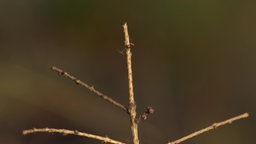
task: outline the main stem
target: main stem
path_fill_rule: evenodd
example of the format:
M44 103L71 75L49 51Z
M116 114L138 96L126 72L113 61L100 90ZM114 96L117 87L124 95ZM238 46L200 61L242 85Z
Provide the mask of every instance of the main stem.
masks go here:
M128 76L129 92L129 111L131 122L131 130L133 138L133 144L139 144L138 129L138 124L136 120L136 104L134 98L133 82L132 71L132 62L131 58L132 56L131 49L131 45L129 40L128 27L126 22L123 26L125 37L125 42L127 59Z

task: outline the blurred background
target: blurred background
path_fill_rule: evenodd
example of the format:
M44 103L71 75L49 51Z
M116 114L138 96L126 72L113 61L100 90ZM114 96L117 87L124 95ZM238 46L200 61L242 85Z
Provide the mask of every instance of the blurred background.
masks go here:
M97 144L102 142L76 136L65 136L58 134L39 133L22 136L22 130L26 129L47 127L71 129L109 137L131 144L131 137L129 116L122 111L102 100L86 89L76 85L71 81L51 71L50 67L54 65L62 68L124 105L128 105L128 87L126 61L126 56L119 53L124 50L122 25L128 21L130 36L132 42L134 83L138 113L143 113L147 106L152 106L156 112L145 121L140 123L140 129L139 133L142 144L166 143L172 141L212 124L246 112L252 114L249 118L204 134L183 143L186 144L199 143L217 143L250 144L255 142L256 126L255 122L256 102L256 65L255 49L256 43L256 18L255 1L245 0L198 0L126 1L114 0L110 1L68 0L0 0L0 107L0 142L10 144L73 144Z

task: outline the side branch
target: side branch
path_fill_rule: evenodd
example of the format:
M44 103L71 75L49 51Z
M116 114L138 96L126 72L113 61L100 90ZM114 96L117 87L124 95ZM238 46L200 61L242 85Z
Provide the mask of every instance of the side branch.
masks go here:
M59 75L62 75L73 81L77 84L82 86L83 87L88 89L103 99L119 108L125 111L126 112L128 112L127 108L125 106L114 100L108 96L102 93L97 90L92 86L90 86L67 72L66 72L59 68L54 66L51 67L51 68L53 71L58 72Z
M200 130L188 135L177 140L172 142L168 142L168 144L178 144L182 142L192 138L208 131L213 130L221 126L228 124L230 124L235 121L249 117L249 114L248 113L244 113L244 114L239 115L235 117L228 119L224 121L212 124L212 125Z
M131 50L131 46L129 38L128 29L127 23L126 22L123 26L124 33L125 39L124 43L125 43L127 59L128 78L129 92L129 111L131 122L131 128L133 139L133 144L139 144L138 129L138 125L136 115L136 104L134 98L133 82L132 71L132 61L131 59L132 55Z
M23 135L25 135L35 133L41 132L48 133L60 133L64 135L75 135L89 138L98 140L102 141L106 143L119 144L125 144L125 143L117 141L107 137L104 137L96 135L86 133L82 132L80 132L76 130L72 131L74 130L61 129L47 128L33 128L35 129L25 130L23 131Z

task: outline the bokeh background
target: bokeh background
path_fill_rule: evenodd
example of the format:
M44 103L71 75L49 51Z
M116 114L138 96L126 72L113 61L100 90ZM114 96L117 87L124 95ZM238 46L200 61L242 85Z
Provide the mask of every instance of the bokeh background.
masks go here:
M128 90L126 57L119 52L124 50L122 25L128 21L131 40L133 44L133 66L135 93L138 112L142 113L147 106L152 106L155 110L155 114L151 115L145 122L140 123L140 132L141 143L146 144L167 143L216 122L247 112L251 114L250 118L228 125L185 142L183 144L202 143L217 143L250 144L255 143L256 125L255 121L256 103L255 91L256 79L256 59L255 55L256 37L256 1L248 0L201 0L123 1L119 0L103 1L76 0L78 1L62 0L0 0L0 7L0 142L8 144L72 144L94 144L102 142L76 136L64 136L57 134L38 133L22 137L22 129L49 127L72 129L110 137L124 142L131 143L131 135L129 125L129 118L127 114L97 97L92 93L85 89L76 85L71 81L49 70L52 65L58 66L73 74L124 105L128 105Z

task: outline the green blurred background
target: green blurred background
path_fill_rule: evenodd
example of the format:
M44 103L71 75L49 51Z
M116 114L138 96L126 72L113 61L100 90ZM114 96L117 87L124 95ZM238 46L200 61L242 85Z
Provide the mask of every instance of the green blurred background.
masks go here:
M163 144L181 137L216 122L247 112L251 114L250 118L226 126L187 141L183 144L202 143L217 143L250 144L255 142L256 126L255 122L256 102L255 92L256 78L256 59L255 55L256 37L256 1L244 0L198 0L124 1L120 0L102 1L76 0L78 1L62 0L0 0L0 111L0 142L8 144L69 144L102 143L98 141L76 136L63 136L59 134L48 134L44 133L22 136L21 132L25 129L47 127L72 129L110 137L122 141L131 143L131 138L128 115L65 78L59 76L50 70L51 65L56 65L73 74L89 84L123 104L128 105L128 89L126 61L126 57L118 52L124 50L122 25L128 21L130 35L133 45L133 66L135 93L138 111L141 114L149 104L155 109L155 114L151 115L149 119L140 124L140 136L142 144Z

